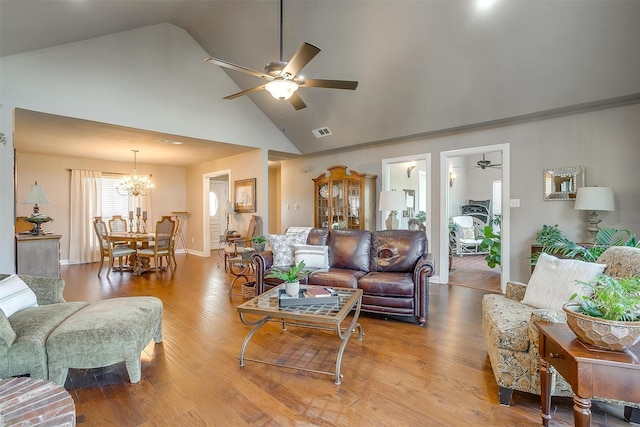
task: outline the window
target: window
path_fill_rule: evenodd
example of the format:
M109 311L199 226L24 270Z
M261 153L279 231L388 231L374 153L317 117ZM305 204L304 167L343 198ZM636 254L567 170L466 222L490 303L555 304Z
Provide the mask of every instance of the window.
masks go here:
M217 196L215 192L210 190L209 195L209 215L210 217L214 217L218 215L219 204Z
M118 193L116 189L117 185L120 181L121 177L116 175L108 176L103 175L101 188L102 208L102 217L106 219L112 218L115 215L120 215L124 218L128 218L129 204L128 196L123 196Z

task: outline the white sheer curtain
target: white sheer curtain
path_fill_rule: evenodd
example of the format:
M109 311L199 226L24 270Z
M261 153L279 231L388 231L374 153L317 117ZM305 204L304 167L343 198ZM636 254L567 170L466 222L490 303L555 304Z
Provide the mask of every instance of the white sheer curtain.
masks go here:
M100 253L99 242L93 228L94 217L101 216L101 184L102 172L81 170L71 170L70 204L70 232L69 263L74 264L95 262L100 260Z

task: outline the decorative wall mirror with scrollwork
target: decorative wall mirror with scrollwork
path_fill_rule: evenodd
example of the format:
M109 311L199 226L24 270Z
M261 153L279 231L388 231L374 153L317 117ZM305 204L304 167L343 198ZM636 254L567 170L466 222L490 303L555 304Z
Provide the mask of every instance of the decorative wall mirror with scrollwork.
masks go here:
M577 166L575 167L565 167L549 169L544 169L543 180L544 201L566 201L575 200L578 188L585 186L585 166Z

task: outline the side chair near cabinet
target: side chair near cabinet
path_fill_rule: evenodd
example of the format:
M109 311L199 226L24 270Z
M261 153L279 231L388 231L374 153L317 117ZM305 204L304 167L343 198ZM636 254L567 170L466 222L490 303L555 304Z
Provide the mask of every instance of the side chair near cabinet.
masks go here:
M105 257L109 259L109 264L107 274L108 277L113 267L114 261L118 257L120 270L124 267L124 260L130 257L135 261L136 257L136 250L126 245L116 245L108 239L107 226L100 216L94 219L94 229L100 243L101 257L100 266L98 272L99 277L103 267Z
M144 258L153 259L155 271L157 275L162 267L162 260L166 259L167 265L173 276L174 270L174 257L176 230L177 232L176 221L169 216L163 216L161 220L157 222L155 229L155 235L154 246L149 248L145 248L138 251L138 258Z

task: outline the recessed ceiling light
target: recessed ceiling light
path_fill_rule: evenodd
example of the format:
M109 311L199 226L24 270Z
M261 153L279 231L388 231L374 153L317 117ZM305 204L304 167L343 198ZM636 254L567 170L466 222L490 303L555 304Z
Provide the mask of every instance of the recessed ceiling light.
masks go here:
M184 143L180 141L171 140L167 139L161 139L158 141L166 144L177 145L181 145Z
M477 9L481 10L485 10L489 9L495 4L497 0L476 0L476 5Z

